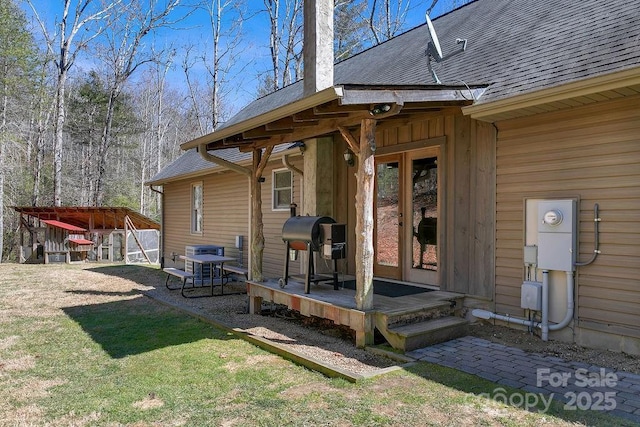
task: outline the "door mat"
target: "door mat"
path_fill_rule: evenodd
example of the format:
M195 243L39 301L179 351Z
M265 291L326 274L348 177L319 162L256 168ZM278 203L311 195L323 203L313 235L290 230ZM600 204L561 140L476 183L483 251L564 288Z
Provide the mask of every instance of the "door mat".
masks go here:
M432 291L430 289L404 284L397 283L379 280L373 280L373 286L374 294L390 297L398 297L423 293ZM355 280L347 280L349 281L340 282L340 286L349 289L355 289L356 284Z

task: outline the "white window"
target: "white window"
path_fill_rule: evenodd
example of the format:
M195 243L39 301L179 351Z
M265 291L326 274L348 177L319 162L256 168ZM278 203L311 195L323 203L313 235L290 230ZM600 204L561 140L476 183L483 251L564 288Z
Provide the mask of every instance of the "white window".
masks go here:
M191 233L201 234L203 230L203 187L202 182L192 183L191 194L192 207L191 222Z
M273 171L272 198L273 201L272 206L273 210L288 210L292 202L292 173L288 170L284 169L282 170L277 170Z

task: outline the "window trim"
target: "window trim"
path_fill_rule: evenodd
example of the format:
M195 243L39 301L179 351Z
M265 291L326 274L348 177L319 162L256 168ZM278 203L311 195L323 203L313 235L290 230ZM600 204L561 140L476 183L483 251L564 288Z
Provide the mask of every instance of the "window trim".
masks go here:
M294 175L292 171L286 168L281 168L272 170L272 182L271 189L272 201L271 205L272 211L290 211L290 205L284 207L280 207L276 206L276 199L277 201L276 192L278 191L289 190L290 194L290 198L292 203L294 202L293 195ZM276 188L276 175L279 173L285 173L289 173L290 177L290 183L289 187Z
M204 186L202 181L191 182L191 191L190 198L191 202L190 207L190 234L195 235L202 235L204 227ZM198 224L197 217L196 203L195 196L195 191L196 187L200 187L200 224ZM198 230L198 225L200 226Z

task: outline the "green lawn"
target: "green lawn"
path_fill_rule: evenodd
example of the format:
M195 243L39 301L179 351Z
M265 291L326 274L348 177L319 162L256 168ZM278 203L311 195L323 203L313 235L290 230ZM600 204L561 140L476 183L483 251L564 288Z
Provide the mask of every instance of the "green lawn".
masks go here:
M564 412L555 404L548 415L496 403L476 395L491 392L497 385L457 371L421 362L410 368L354 384L338 379L330 379L266 352L234 336L142 296L141 292L149 284L163 285L159 271L143 267L127 267L128 274L121 277L89 271L87 266L48 266L0 265L0 425L93 426L97 425L166 426L273 426L288 425L313 426L532 425L616 425L618 420L594 413Z

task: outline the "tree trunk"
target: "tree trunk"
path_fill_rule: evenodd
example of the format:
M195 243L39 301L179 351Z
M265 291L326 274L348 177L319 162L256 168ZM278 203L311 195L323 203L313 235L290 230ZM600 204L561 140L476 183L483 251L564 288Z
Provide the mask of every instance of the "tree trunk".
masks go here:
M0 121L0 263L2 262L2 258L4 246L4 188L5 166L6 135L7 123L8 93L6 85L3 85L2 106ZM7 75L7 70L5 70L5 75Z
M263 221L262 208L260 175L256 176L262 156L262 150L253 150L253 174L251 178L251 194L252 204L251 217L252 225L251 229L252 233L251 242L251 255L252 259L251 266L251 276L252 280L259 281L263 281L262 267L264 244Z
M262 202L261 193L261 184L262 174L270 157L273 147L268 147L263 154L261 149L254 149L253 154L253 166L250 186L252 203L251 218L251 279L257 281L263 281L263 255L265 243L263 227Z
M112 131L113 119L116 102L119 92L119 87L115 87L110 91L110 95L107 107L105 122L99 148L97 161L98 163L95 185L95 191L93 199L93 205L98 207L102 205L104 198L104 192L103 188L106 171L107 155L112 137Z
M358 310L369 310L373 308L373 268L374 258L373 235L373 219L375 171L374 154L372 148L375 144L375 137L376 119L363 119L361 123L360 140L360 151L358 155L357 187L356 196L356 297L356 306Z
M66 70L60 68L57 82L56 103L56 111L55 134L53 146L54 168L53 174L54 186L54 193L53 202L54 206L61 206L62 180L63 141L63 129L65 121L65 102Z

